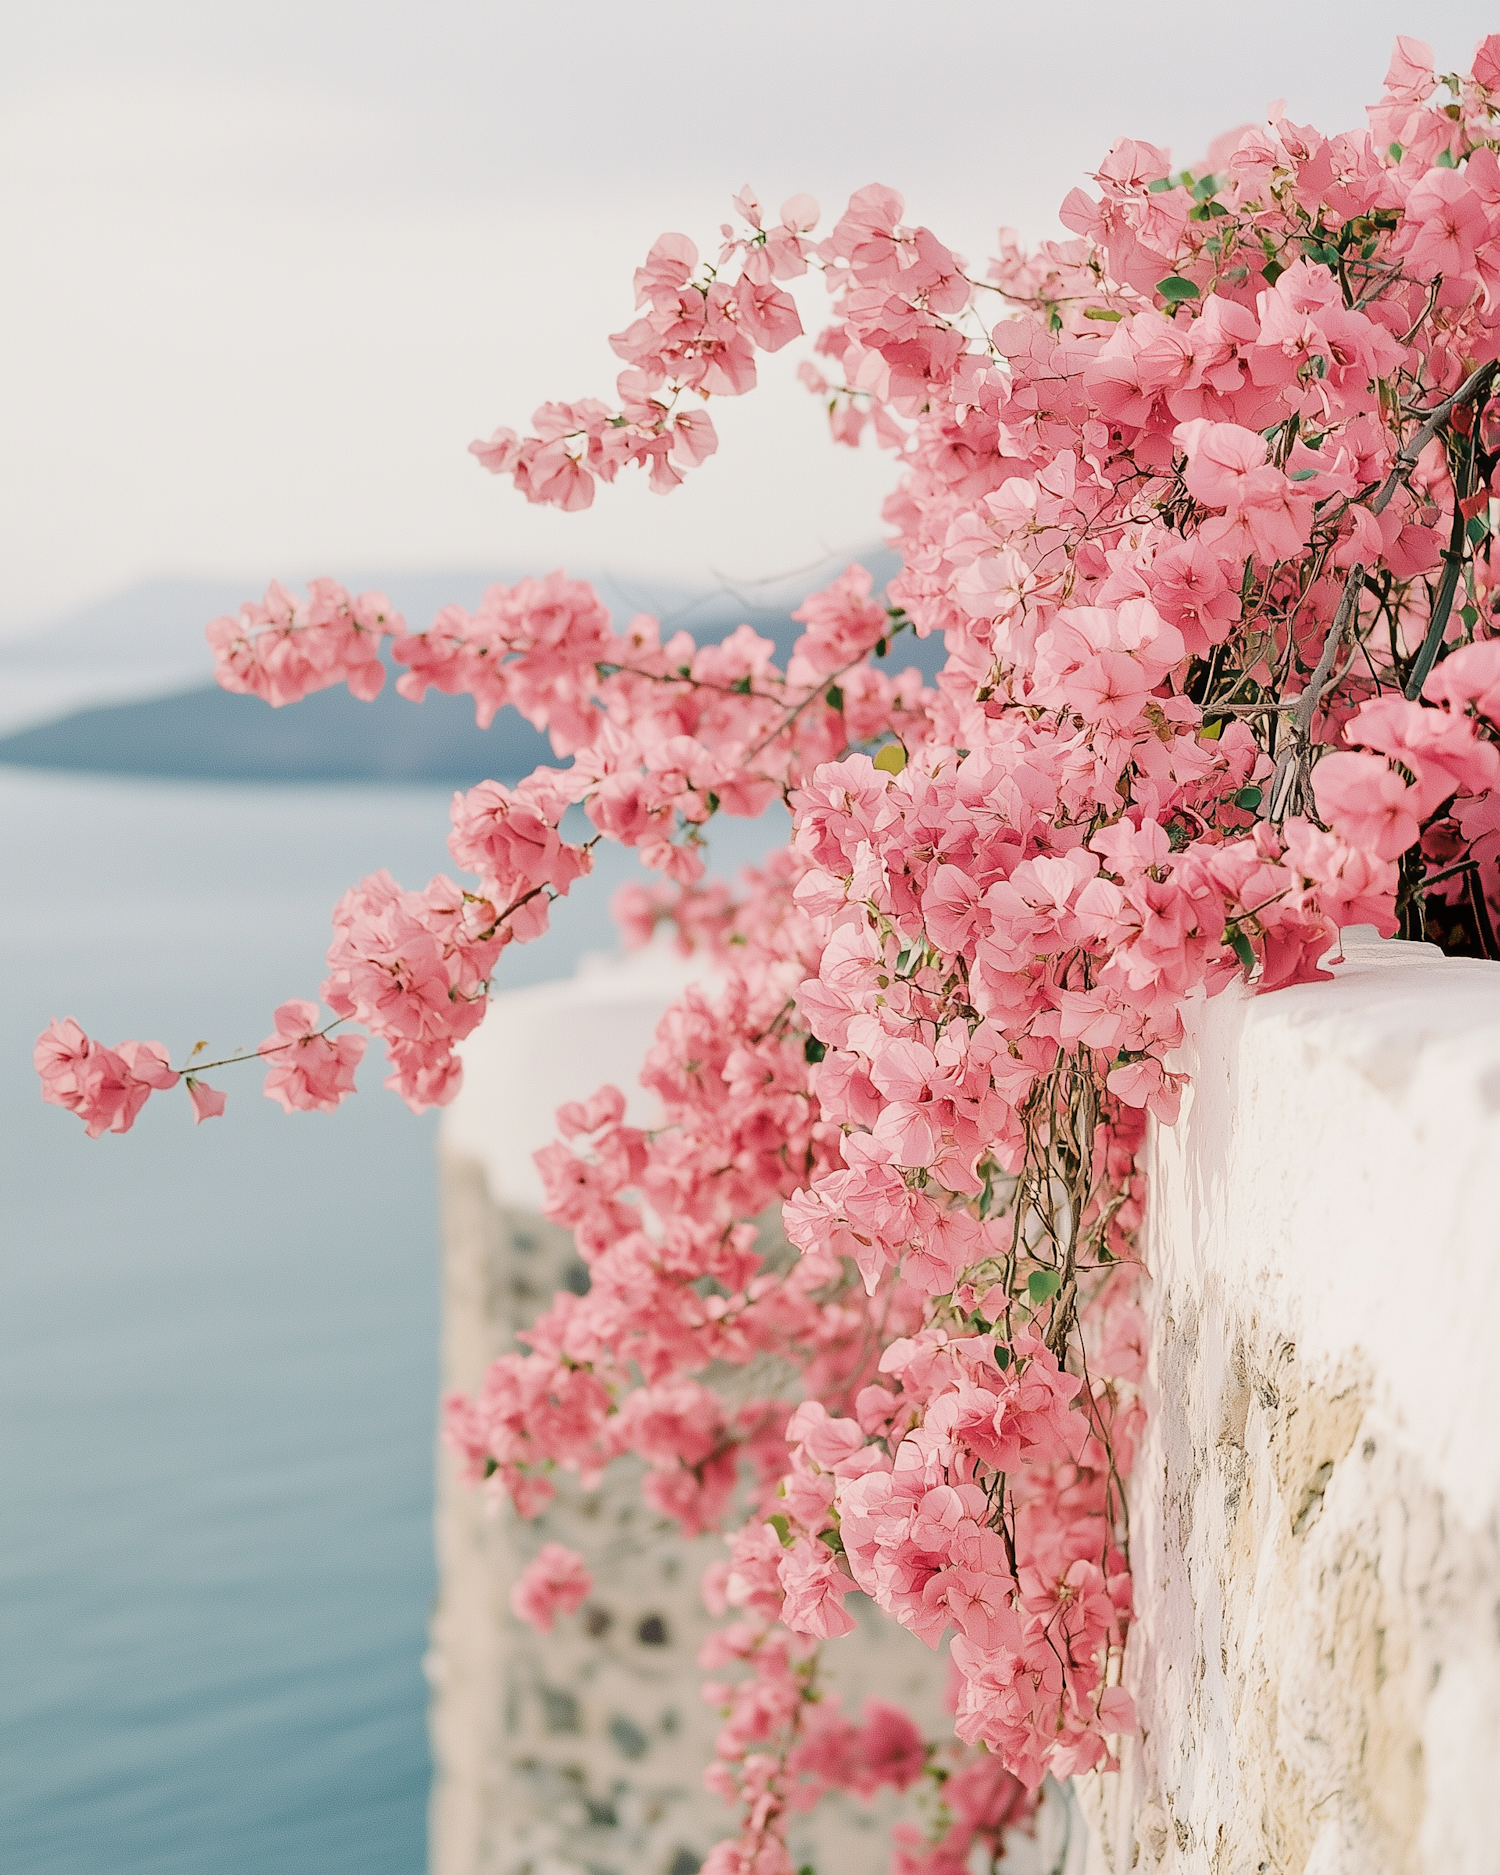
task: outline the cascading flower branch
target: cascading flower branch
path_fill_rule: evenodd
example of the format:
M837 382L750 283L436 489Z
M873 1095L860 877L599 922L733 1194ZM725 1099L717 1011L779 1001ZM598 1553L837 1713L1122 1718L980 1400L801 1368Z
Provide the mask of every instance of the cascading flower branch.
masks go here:
M709 1875L787 1875L786 1820L828 1790L925 1789L894 1847L901 1875L956 1875L1030 1821L1043 1780L1105 1766L1134 1721L1123 1668L1131 1601L1124 1486L1142 1422L1138 1151L1148 1119L1175 1120L1184 1004L1246 980L1259 991L1324 977L1348 923L1494 957L1500 904L1500 648L1490 556L1500 444L1500 35L1461 74L1437 78L1426 46L1401 39L1368 130L1327 137L1282 117L1223 139L1189 171L1149 144L1121 141L1061 212L1075 238L1025 254L1007 232L983 278L879 185L861 190L821 239L816 204L798 196L772 224L748 189L712 263L683 235L662 237L635 278L638 319L617 335L619 401L544 405L527 437L502 429L473 452L532 500L576 509L630 466L667 491L716 448L706 401L752 389L758 360L803 333L790 283L819 272L833 313L800 370L846 445L870 435L902 465L884 516L904 568L882 597L858 566L806 602L788 669L747 626L711 648L639 616L617 631L591 588L553 573L410 632L380 595L281 591L210 627L224 685L282 704L336 681L373 696L390 636L402 693L468 692L483 723L508 703L549 734L560 766L454 797L450 848L471 884L364 879L339 904L323 1003L288 1002L259 1052L287 1108L331 1107L352 1089L361 1027L385 1041L393 1085L415 1108L448 1100L504 946L536 937L603 837L633 848L662 883L625 892L616 909L636 940L666 922L719 968L666 1014L642 1074L663 1122L636 1130L614 1088L559 1113L562 1140L538 1155L553 1217L573 1228L591 1286L559 1297L472 1397L447 1403L447 1436L473 1476L535 1515L560 1467L592 1482L622 1453L644 1458L646 1499L686 1532L732 1531L704 1592L728 1621L704 1656L723 1721L711 1780L740 1814ZM856 1591L952 1661L954 1736L930 1741L890 1706L846 1718L819 1689L819 1649L850 1629ZM66 1021L37 1044L44 1094L99 1131L126 1131L151 1092L186 1076L200 1119L223 1101L156 1042L104 1048ZM707 828L783 800L793 839L733 894L703 875ZM545 1626L588 1592L584 1563L553 1545L515 1603ZM944 634L948 660L933 689L883 663L899 633ZM750 1366L785 1377L762 1397L722 1394L704 1376ZM757 1221L779 1204L793 1255L769 1254ZM581 805L594 836L566 839L564 814Z

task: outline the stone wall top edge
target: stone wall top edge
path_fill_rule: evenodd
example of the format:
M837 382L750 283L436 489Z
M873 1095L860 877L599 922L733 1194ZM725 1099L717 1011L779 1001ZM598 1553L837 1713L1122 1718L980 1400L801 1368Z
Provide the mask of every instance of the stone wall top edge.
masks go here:
M1500 1315L1500 966L1446 959L1434 950L1391 944L1354 951L1339 981L1250 996L1242 992L1196 1006L1180 1064L1190 1075L1178 1126L1156 1128L1150 1152L1149 1264L1162 1296L1214 1320L1216 1332L1293 1346L1306 1369L1329 1378L1355 1373L1464 1518L1477 1528L1500 1509L1500 1454L1488 1438L1475 1380L1492 1364L1493 1325Z

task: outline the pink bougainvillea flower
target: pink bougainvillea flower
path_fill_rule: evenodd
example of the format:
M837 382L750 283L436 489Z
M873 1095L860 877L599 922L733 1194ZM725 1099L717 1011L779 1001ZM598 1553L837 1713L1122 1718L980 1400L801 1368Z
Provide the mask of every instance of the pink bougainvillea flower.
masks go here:
M201 1124L204 1120L223 1116L228 1096L190 1074L187 1078L188 1090L193 1110L195 1124Z
M355 1088L354 1071L365 1053L365 1037L349 1034L332 1039L321 1032L318 1004L305 1000L295 1000L282 1004L275 1013L275 1032L261 1043L259 1052L269 1063L264 1089L266 1097L279 1101L285 1111L333 1111Z
M511 1592L510 1605L516 1616L541 1633L549 1632L557 1616L575 1613L592 1591L593 1579L582 1557L562 1544L548 1541L522 1571Z

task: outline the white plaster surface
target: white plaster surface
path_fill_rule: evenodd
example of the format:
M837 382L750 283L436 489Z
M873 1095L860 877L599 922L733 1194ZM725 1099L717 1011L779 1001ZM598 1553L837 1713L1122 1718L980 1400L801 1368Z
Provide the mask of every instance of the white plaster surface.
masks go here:
M1192 1079L1177 1128L1157 1130L1150 1150L1150 1426L1130 1484L1137 1613L1126 1669L1144 1726L1118 1777L1086 1780L1093 1869L1299 1875L1498 1875L1500 1856L1500 1445L1490 1418L1491 1379L1500 1324L1500 966L1444 959L1431 948L1348 933L1335 981L1258 996L1232 993L1193 1009L1183 1062Z
M585 955L577 975L493 996L483 1024L459 1046L465 1073L461 1094L441 1115L443 1151L479 1162L497 1202L541 1211L545 1194L530 1155L557 1136L552 1117L563 1102L589 1096L607 1081L618 1085L627 1097L627 1119L640 1126L655 1118L652 1102L636 1081L663 1010L690 981L705 979L706 971L662 942L626 955Z

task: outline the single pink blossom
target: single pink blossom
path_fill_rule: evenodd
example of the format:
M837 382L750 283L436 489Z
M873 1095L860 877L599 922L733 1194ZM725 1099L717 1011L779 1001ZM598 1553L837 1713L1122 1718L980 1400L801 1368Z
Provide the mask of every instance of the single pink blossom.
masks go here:
M575 1613L593 1589L593 1578L582 1557L576 1552L557 1542L547 1542L525 1567L511 1591L510 1602L513 1613L541 1633L550 1632L556 1616Z
M212 1088L194 1076L188 1075L187 1080L188 1089L194 1113L195 1124L200 1124L203 1120L223 1116L227 1099L226 1095Z

